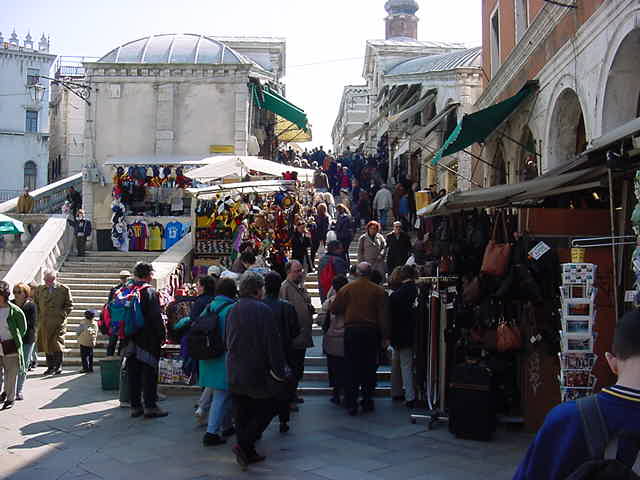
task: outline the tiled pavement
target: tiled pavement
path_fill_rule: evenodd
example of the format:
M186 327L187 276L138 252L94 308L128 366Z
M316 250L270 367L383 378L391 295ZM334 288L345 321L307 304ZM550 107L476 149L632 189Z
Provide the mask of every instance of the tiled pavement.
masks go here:
M172 479L200 480L248 478L275 479L360 480L403 479L490 479L494 480L509 479L531 439L529 435L501 429L492 443L455 440L444 423L429 432L424 425L410 425L405 407L390 404L390 399L382 398L377 400L375 413L356 417L348 417L343 410L329 403L327 397L308 397L292 421L292 431L286 435L279 435L276 422L267 431L257 449L268 456L267 461L242 473L230 452L231 445L205 448L201 445L202 429L196 429L192 414L195 396L171 396L161 405L171 412L170 416L156 420L129 419L128 410L118 408L114 393L100 390L98 372L87 376L69 373L53 378L44 378L37 374L30 377L25 386L26 399L8 411L0 411L0 478L13 480Z

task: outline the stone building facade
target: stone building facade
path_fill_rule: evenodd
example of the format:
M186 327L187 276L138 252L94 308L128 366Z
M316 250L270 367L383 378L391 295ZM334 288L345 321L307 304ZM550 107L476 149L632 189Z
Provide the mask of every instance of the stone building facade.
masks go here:
M49 53L49 40L43 35L36 46L29 33L20 41L14 29L10 37L5 39L0 32L0 157L4 170L12 174L0 177L0 200L12 199L25 188L33 189L44 186L47 182L49 125L49 80L40 76L49 76L51 67L57 57Z
M538 92L516 110L499 129L522 145L495 134L488 138L483 148L477 147L476 152L495 167L482 166L484 184L514 183L531 177L531 170L539 174L566 163L588 147L591 141L640 115L640 64L637 60L637 46L640 41L640 4L632 0L592 0L576 2L576 8L569 8L537 0L516 0L508 1L484 0L483 5L483 43L484 69L491 78L477 104L477 109L485 108L516 93L529 80L538 80ZM522 144L531 146L526 150Z
M339 112L334 124L332 131L332 137L334 152L339 153L345 152L348 146L354 152L360 145L360 141L358 133L368 119L370 98L369 90L366 85L350 85L344 87L343 93L340 104Z
M256 130L265 127L250 95L248 84L253 81L279 87L279 77L222 42L203 35L173 34L146 37L118 47L95 62L84 62L85 80L92 90L91 105L87 106L84 133L84 164L87 170L83 192L85 209L98 230L110 228L111 214L112 164L121 162L153 165L160 162L171 163L207 158L219 145L240 156L248 153L251 136L258 137Z

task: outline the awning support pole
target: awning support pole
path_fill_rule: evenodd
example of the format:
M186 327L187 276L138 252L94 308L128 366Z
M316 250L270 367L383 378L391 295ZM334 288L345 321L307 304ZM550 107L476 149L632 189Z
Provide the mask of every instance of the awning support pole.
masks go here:
M478 187L482 187L483 186L474 181L470 178L465 177L452 169L438 162L436 165L441 167L460 178L471 183L472 184ZM413 140L419 147L424 149L432 153L435 153L435 151L422 143L418 140ZM433 168L430 165L429 168ZM436 180L437 183L437 177Z
M614 298L614 309L616 321L617 322L619 318L619 310L618 299L619 297L617 287L617 271L616 248L615 242L612 242L611 246L612 256L612 263L613 285L612 291ZM610 206L610 217L611 237L615 237L614 191L613 188L613 180L612 169L608 167L609 200Z
M494 169L498 169L492 163L488 162L480 157L472 153L465 149L462 150L462 151L467 154L479 161L485 164Z
M531 154L535 155L540 158L542 157L540 153L535 152L531 152L527 146L501 131L497 131L498 134L507 139L511 141L522 148L522 149Z

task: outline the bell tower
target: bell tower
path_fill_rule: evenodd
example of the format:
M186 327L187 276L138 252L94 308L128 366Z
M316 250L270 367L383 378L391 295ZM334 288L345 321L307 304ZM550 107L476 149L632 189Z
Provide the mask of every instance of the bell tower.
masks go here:
M385 9L388 15L385 20L386 26L386 33L385 37L387 40L397 38L407 38L417 40L417 29L419 18L416 16L419 6L416 0L388 0L385 4Z

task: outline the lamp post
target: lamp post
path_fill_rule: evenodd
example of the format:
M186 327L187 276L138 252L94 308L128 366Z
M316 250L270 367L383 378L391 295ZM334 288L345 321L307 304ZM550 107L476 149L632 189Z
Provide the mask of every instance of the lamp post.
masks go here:
M29 87L30 91L31 97L35 105L39 105L43 100L47 88L37 83L35 83Z

